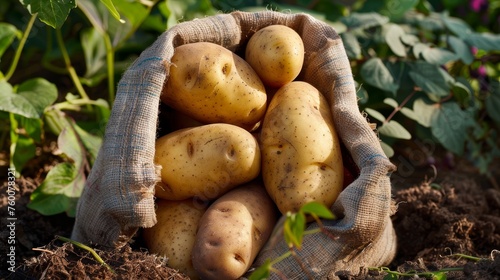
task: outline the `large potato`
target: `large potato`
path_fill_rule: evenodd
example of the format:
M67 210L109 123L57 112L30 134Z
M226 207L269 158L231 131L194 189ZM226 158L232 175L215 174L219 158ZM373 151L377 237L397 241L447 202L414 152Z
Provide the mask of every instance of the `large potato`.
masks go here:
M199 204L190 199L179 201L171 201L158 199L156 213L158 223L151 228L145 228L143 231L143 238L147 247L151 253L160 255L168 258L168 266L174 268L187 275L192 279L198 279L198 273L193 269L192 258L192 252L195 241L199 221L207 208L206 204Z
M302 69L304 58L304 45L302 39L296 31L284 25L271 25L258 30L250 39L245 50L245 59L257 73L265 85L272 87L280 87L285 84L294 80L298 75Z
M267 97L263 83L252 68L245 60L222 46L206 42L199 42L179 46L175 50L169 66L170 72L161 99L165 103L178 110L183 112L204 123L228 123L243 127L251 130L261 119L265 113Z
M262 125L260 140L262 159L262 175L267 190L281 212L296 211L304 204L313 201L319 202L330 208L343 188L343 166L340 145L333 123L331 111L326 100L318 90L308 83L295 81L286 85L277 91L270 103Z
M207 210L200 220L195 243L192 253L193 266L202 279L238 279L249 269L257 255L268 239L277 220L278 211L262 185L258 183L250 183L233 189L215 201Z
M175 131L157 139L156 144L156 150L154 160L156 164L161 165L161 182L156 185L156 197L172 200L180 200L193 197L203 200L213 200L237 185L250 181L259 175L260 169L260 150L256 139L251 133L244 129L234 125L218 123L183 129Z

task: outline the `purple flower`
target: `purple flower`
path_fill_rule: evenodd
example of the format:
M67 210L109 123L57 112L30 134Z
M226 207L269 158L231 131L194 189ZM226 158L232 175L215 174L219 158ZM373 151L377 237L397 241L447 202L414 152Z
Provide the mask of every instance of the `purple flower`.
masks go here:
M470 0L469 4L472 10L476 11L474 12L479 12L485 9L487 9L488 5L488 4L487 0Z

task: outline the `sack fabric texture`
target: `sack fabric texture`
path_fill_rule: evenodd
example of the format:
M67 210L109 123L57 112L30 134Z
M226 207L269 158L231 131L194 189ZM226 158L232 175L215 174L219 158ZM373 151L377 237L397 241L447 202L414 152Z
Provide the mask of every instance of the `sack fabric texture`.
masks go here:
M176 46L200 41L216 43L234 52L241 51L252 34L263 27L274 24L285 25L293 29L302 37L305 47L305 61L299 79L312 84L326 96L331 107L336 128L339 136L360 170L360 176L340 194L332 209L339 219L323 223L329 234L321 233L304 236L302 249L297 252L297 257L289 257L273 266L283 275L272 273L271 278L302 279L337 279L336 272L344 270L356 273L363 267L387 265L394 257L396 249L396 238L390 217L393 209L389 176L395 168L382 151L379 140L359 110L352 71L341 38L334 28L306 14L291 14L269 11L252 13L236 11L181 23L164 32L125 72L119 83L116 98L106 130L104 141L77 206L77 212L72 238L81 242L115 247L125 245L141 227L152 227L156 222L154 196L155 184L159 181L158 168L154 163L155 141L157 136L160 96L168 75L170 61ZM256 260L257 266L269 258L274 259L289 250L283 239L275 244L268 243Z

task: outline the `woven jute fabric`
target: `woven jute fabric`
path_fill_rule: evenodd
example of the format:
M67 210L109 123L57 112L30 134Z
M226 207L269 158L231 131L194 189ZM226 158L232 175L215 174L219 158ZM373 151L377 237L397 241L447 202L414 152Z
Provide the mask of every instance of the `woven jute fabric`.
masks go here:
M391 187L388 175L395 169L383 152L378 139L358 109L356 91L351 69L341 38L334 28L306 14L290 14L268 11L255 13L233 12L180 23L164 33L136 59L124 74L119 83L116 98L105 134L103 145L88 178L87 184L78 203L77 214L72 238L81 242L111 246L121 246L131 238L140 227L152 227L156 222L154 207L154 186L159 180L158 170L153 161L155 149L160 98L164 84L168 77L169 63L177 46L200 41L219 44L234 52L241 52L252 34L263 27L274 24L287 25L300 34L305 44L305 57L303 69L298 78L313 85L326 96L331 107L338 135L360 169L360 176L341 193L331 210L340 218L334 221L325 221L324 226L328 233L319 233L305 236L301 251L297 251L297 257L289 257L273 266L280 272L271 274L271 278L281 279L279 274L288 279L336 279L335 272L345 269L355 273L362 267L383 265L391 261L394 256L396 239L390 218L391 210ZM289 250L283 241L276 244L267 244L258 257L256 266L268 258L275 258ZM318 227L314 223L309 227Z

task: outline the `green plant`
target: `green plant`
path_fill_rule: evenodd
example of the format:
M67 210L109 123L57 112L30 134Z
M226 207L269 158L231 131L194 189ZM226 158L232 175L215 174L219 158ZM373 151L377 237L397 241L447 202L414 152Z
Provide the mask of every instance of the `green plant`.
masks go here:
M0 93L0 118L4 124L0 131L0 144L2 148L8 146L10 166L18 178L27 163L39 154L39 150L55 136L61 162L50 169L41 185L32 193L29 207L45 215L51 215L65 212L70 216L74 216L77 202L102 142L104 131L115 95L115 83L130 61L143 49L149 46L159 34L179 21L215 13L209 1L154 0L150 1L104 0L50 1L51 5L41 0L8 0L0 11L0 18L8 20L0 24ZM19 66L25 67L24 71L18 71Z
M271 272L277 273L279 275L281 272L273 268L273 265L289 257L296 257L296 250L300 250L302 246L302 241L304 236L310 234L322 233L330 236L331 234L324 228L320 218L332 220L336 218L332 212L322 204L315 202L309 202L301 207L296 213L289 212L285 214L279 222L270 238L270 245L279 242L283 237L290 250L273 260L266 260L264 264L259 267L250 275L249 280L255 280L268 279ZM305 230L307 223L306 215L310 215L318 225L318 228L310 230Z

